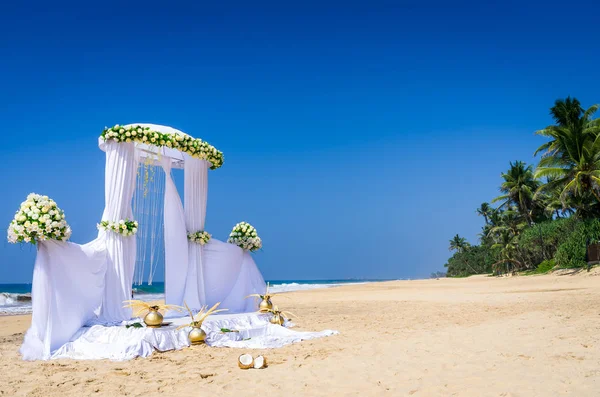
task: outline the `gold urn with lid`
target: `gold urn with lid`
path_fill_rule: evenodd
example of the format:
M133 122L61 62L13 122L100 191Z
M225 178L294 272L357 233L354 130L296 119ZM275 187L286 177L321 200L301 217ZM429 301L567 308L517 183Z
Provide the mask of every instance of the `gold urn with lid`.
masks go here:
M163 315L159 312L159 308L158 306L154 306L149 308L149 311L144 318L144 323L149 327L154 328L160 328L163 322Z
M206 336L207 336L204 330L202 330L201 325L202 324L193 324L192 323L190 332L188 333L188 337L191 344L194 345L200 344L205 342Z
M285 323L285 319L283 315L280 313L273 313L272 317L270 319L270 323L278 325L282 325Z
M259 304L259 311L262 312L268 312L273 309L273 305L271 301L269 296L265 296L261 301Z

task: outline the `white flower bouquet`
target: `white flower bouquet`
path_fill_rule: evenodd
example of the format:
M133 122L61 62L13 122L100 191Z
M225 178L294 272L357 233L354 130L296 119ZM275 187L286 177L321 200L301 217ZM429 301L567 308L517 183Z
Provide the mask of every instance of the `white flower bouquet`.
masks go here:
M100 137L106 141L113 140L116 142L137 142L161 147L164 146L177 149L188 154L193 157L211 162L211 169L216 169L221 167L224 160L222 152L206 142L183 134L165 134L152 130L148 127L136 126L122 126L116 125L113 127L105 128Z
M138 229L138 222L126 219L118 221L115 222L102 220L97 226L99 230L109 231L120 234L124 236L132 236L136 234Z
M71 235L71 230L65 219L63 211L57 206L55 201L46 196L31 193L21 205L8 229L8 241L11 243L21 243L23 242L35 244L39 241L44 241L50 239L65 241L69 239Z
M211 236L208 232L204 231L197 231L199 232L192 233L188 233L187 237L188 237L189 240L193 242L201 245L205 245L210 240Z
M255 251L262 248L262 240L258 237L256 229L253 226L246 222L241 222L236 224L229 235L228 242L229 243L237 245L244 250Z

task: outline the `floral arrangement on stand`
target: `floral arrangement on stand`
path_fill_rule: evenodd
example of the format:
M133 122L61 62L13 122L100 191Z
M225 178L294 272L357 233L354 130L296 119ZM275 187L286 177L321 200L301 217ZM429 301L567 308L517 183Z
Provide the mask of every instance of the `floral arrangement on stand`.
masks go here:
M188 233L187 237L190 241L201 245L205 245L210 240L211 236L208 232L204 231L197 231L199 232L192 233Z
M126 220L115 221L102 221L96 226L100 230L109 231L120 234L124 236L132 236L136 234L138 229L138 222L125 219Z
M68 240L71 235L71 230L65 219L64 212L57 206L56 202L47 196L32 193L27 196L26 201L22 202L20 208L16 213L7 230L9 243L30 243L35 244L39 241L43 241L51 239L55 240L64 241Z
M224 159L223 153L211 145L204 141L185 134L171 134L154 131L147 127L137 125L124 126L116 125L113 127L105 128L100 137L106 141L113 140L116 142L137 142L160 147L164 146L176 149L186 153L193 157L203 160L209 161L213 170L222 167Z
M232 231L229 236L228 243L234 244L245 250L254 251L262 248L262 240L258 237L256 229L253 226L246 222L240 222L233 227Z

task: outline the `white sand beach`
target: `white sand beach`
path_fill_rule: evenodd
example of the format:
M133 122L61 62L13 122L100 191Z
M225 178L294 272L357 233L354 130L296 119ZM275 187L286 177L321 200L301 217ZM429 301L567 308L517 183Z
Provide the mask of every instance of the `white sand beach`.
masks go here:
M0 316L0 396L79 396L98 395L149 396L161 394L173 396L192 395L230 396L236 395L357 396L556 396L560 395L587 396L600 395L600 268L589 272L503 278L477 276L464 279L441 279L385 282L289 293L289 299L280 298L278 303L299 316L296 322L299 330L338 329L339 335L304 342L273 350L241 350L196 346L179 351L156 353L150 358L122 362L65 360L26 362L19 358L18 349L30 320L29 316ZM236 357L245 352L266 355L270 366L262 370L239 370Z

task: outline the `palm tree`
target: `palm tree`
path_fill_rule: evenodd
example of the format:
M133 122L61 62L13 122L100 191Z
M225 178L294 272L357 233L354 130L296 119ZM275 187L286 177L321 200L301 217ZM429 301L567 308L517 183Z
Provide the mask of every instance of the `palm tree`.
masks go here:
M515 235L509 230L505 228L498 236L497 242L491 248L500 248L501 258L500 260L492 265L495 274L498 274L500 269L498 265L507 264L507 272L511 264L513 272L524 265L515 258L518 246L518 241Z
M554 106L550 110L550 114L557 124L563 126L576 123L580 120L581 116L584 112L584 110L577 98L572 98L569 96L565 99L557 99Z
M515 204L520 212L527 220L529 224L533 223L531 212L533 205L534 195L540 184L534 176L532 165L527 166L523 161L515 161L513 164L511 161L509 170L501 175L504 181L501 185L500 190L504 194L493 199L492 203L500 201L505 201L498 207L501 208L509 203Z
M476 211L479 216L483 216L485 221L485 224L488 225L489 223L489 219L491 214L494 210L490 205L489 203L485 202L480 205L480 206Z
M518 251L518 237L522 230L526 228L527 224L523 216L519 213L518 208L511 206L500 214L499 219L495 219L495 225L489 228L487 237L492 238L494 243L490 248L500 248L501 259L492 265L493 271L497 274L499 270L499 265L506 264L508 269L511 264L514 271L518 267L523 267L522 263L515 258Z
M576 99L567 98L566 100L557 100L551 112L557 124L538 131L535 133L552 139L538 148L535 154L543 153L534 176L538 178L547 177L553 179L541 190L560 189L560 199L565 209L570 196L581 198L590 192L600 204L600 119L591 119L600 106L594 105L584 111Z
M461 237L457 234L450 240L450 244L449 249L451 251L456 250L457 252L461 253L467 250L470 246L470 245L465 238Z
M561 196L562 188L555 183L553 178L548 178L545 184L542 184L534 196L535 200L541 207L548 218L551 219L555 216L556 218L560 218L564 216L569 216L574 213L575 201L571 196L565 206L561 200Z

